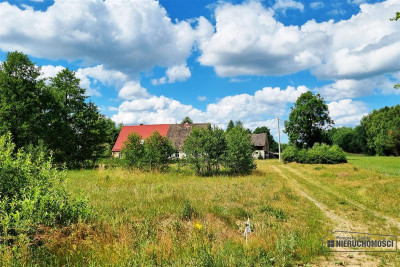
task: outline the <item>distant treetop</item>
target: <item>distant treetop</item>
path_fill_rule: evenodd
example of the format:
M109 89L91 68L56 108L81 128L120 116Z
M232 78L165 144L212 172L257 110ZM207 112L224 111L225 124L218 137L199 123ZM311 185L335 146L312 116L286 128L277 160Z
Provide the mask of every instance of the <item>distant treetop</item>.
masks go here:
M181 124L193 124L193 122L190 118L190 117L186 116L182 121Z

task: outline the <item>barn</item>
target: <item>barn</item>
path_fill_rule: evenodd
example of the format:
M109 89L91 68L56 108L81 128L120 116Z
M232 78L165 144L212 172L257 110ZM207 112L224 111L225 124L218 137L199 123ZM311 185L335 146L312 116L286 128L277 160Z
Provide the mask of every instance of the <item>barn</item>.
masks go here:
M252 133L251 138L253 145L254 149L253 156L255 158L260 158L264 159L269 158L269 147L268 138L266 133L262 133L258 134L253 134Z

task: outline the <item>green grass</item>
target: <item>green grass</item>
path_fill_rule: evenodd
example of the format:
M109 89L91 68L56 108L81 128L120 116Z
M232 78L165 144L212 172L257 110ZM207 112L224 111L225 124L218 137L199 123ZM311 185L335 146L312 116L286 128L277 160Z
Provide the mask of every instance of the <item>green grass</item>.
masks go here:
M351 220L364 224L367 229L375 233L400 235L400 229L388 227L384 220L367 211L362 211L349 202L354 201L399 220L400 180L393 167L393 158L378 158L381 165L375 161L376 157L365 157L349 156L350 164L326 165L281 164L276 160L257 161L258 169L250 176L238 176L197 177L188 169L173 166L168 173L152 173L126 170L118 167L107 169L101 168L93 170L73 170L68 172L67 189L73 194L86 193L95 214L90 224L81 224L59 229L43 229L29 242L21 236L21 244L17 246L0 246L1 265L30 265L49 266L60 265L97 266L102 265L125 266L171 265L180 266L291 266L298 264L312 264L328 261L333 264L335 255L322 255L319 240L328 230L332 230L335 223L327 218L311 201L300 195L297 189L273 169L278 168L290 179L296 180L314 198L342 216L350 216ZM254 232L250 234L247 245L243 235L244 223L249 217ZM384 254L382 260L399 263L400 254L388 255ZM291 169L303 174L303 178L295 174Z
M388 157L372 156L368 156L352 154L347 155L348 162L354 166L359 168L363 168L376 171L384 174L391 175L400 176L400 157Z

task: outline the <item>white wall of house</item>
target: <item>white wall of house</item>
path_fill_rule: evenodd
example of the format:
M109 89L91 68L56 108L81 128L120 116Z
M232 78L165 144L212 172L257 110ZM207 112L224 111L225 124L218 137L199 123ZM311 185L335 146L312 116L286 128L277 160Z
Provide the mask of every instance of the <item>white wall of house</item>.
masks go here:
M115 158L119 158L123 156L122 155L121 152L112 152L112 156Z
M252 155L253 155L253 158L258 159L260 155L261 155L264 160L266 158L266 154L264 150L255 150Z
M171 158L177 158L182 159L186 157L186 154L184 152L180 151L178 152L177 152L171 156L173 157Z

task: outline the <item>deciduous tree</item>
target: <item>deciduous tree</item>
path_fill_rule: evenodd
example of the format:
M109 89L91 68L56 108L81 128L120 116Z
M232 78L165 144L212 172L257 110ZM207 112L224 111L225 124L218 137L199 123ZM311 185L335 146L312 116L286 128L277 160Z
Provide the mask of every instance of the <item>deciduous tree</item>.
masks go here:
M323 142L323 131L335 122L330 118L328 108L324 100L319 94L314 95L309 91L302 94L297 100L295 104L291 109L288 121L285 121L285 128L284 132L289 134L289 141L299 147L312 147L317 142Z
M27 56L22 53L17 52L7 53L7 58L0 66L0 134L11 133L17 148L33 143L37 143L41 136L42 119L41 115L45 109L42 101L44 84L42 80L38 80L40 73L40 68L35 65Z

